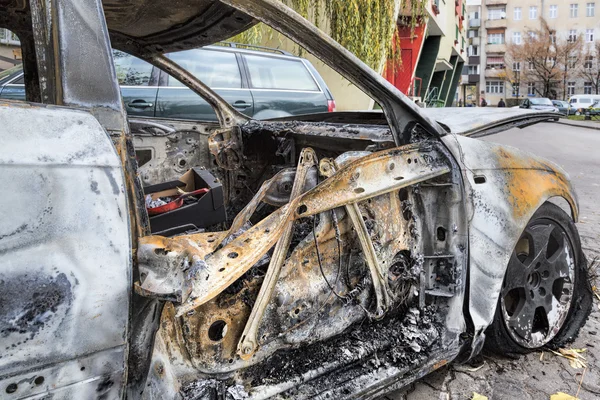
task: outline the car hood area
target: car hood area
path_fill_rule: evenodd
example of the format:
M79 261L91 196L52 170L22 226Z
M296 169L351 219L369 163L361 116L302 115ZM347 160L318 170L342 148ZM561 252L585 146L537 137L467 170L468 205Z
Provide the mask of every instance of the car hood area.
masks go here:
M424 114L435 120L440 124L450 133L467 136L478 137L517 127L523 127L557 117L555 111L528 110L508 108L474 107L467 108L426 108L422 110Z

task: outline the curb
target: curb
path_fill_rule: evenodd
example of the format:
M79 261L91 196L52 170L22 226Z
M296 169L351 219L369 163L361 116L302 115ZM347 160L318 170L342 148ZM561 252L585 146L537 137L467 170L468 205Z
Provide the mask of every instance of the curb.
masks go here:
M595 130L600 130L600 123L591 122L575 121L566 120L562 118L556 123L558 123L575 127L585 128Z

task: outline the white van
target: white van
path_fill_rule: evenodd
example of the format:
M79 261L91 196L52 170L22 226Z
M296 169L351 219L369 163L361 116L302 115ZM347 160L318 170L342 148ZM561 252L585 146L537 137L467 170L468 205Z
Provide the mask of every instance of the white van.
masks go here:
M600 95L572 95L569 100L569 115L575 114L576 115L581 115L581 110L589 107L600 100Z

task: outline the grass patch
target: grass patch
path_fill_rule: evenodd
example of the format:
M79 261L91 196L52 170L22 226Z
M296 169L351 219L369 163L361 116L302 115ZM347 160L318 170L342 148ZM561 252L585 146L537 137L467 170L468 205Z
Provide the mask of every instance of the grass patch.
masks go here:
M580 121L586 121L585 118L585 116L581 115L570 115L567 117L569 120ZM600 118L596 116L595 116L589 121L592 122L600 122Z

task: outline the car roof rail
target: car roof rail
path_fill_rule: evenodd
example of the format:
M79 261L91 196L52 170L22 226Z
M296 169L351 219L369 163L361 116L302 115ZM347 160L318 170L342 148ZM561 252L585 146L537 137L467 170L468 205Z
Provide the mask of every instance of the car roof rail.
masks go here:
M225 47L236 48L245 50L249 50L265 52L289 56L296 56L291 53L284 50L255 45L225 41L221 41L213 44L213 45Z

